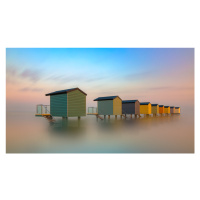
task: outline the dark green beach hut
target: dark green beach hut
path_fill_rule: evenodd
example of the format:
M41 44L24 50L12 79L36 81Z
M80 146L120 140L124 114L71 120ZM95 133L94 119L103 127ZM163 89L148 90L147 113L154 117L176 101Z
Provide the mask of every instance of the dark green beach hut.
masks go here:
M78 88L70 88L72 89L68 89L57 91L50 93L46 94L46 96L50 96L50 113L52 116L59 117L77 117L86 116L86 98L87 94Z

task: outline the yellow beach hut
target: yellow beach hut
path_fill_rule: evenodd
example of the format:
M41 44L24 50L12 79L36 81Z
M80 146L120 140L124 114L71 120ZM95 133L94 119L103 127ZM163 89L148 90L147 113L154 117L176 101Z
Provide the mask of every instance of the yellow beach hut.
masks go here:
M175 107L175 112L176 114L180 114L180 107Z
M140 102L140 114L151 114L151 103L149 102Z
M164 106L164 113L166 114L170 114L170 107L168 106Z
M159 105L157 104L151 104L151 113L154 115L159 114Z

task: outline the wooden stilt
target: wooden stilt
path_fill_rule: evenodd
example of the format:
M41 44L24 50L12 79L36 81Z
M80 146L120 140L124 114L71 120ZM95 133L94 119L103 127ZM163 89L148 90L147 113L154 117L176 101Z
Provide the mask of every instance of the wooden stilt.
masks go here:
M115 120L117 120L117 115L115 115Z
M110 120L110 115L108 115L108 120Z

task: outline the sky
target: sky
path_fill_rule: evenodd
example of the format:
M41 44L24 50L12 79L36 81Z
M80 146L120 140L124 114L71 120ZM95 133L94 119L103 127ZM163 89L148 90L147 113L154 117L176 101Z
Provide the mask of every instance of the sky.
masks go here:
M49 105L51 99L44 94L51 92L71 88L78 87L87 94L87 107L92 106L96 106L96 102L92 101L97 97L118 95L124 100L137 99L141 102L148 102L161 104L171 106L179 106L183 108L193 108L194 104L194 48L6 48L6 97L7 111L34 111L37 104L42 104Z

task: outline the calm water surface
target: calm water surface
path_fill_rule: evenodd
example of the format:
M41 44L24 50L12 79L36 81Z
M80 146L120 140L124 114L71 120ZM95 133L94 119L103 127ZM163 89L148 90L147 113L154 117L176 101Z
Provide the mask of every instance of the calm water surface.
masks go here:
M6 152L9 153L194 153L194 112L187 112L183 110L180 115L174 115L158 117L154 117L135 119L119 120L115 121L114 116L109 122L100 121L96 122L95 116L89 116L81 118L80 124L78 124L77 118L70 118L67 123L62 121L61 118L56 118L56 122L53 124L49 123L45 118L34 116L35 112L7 112L6 121Z

